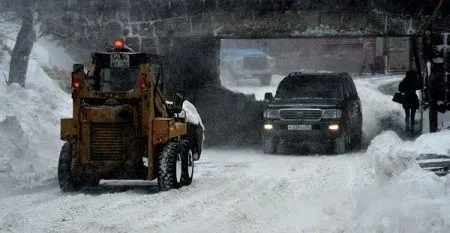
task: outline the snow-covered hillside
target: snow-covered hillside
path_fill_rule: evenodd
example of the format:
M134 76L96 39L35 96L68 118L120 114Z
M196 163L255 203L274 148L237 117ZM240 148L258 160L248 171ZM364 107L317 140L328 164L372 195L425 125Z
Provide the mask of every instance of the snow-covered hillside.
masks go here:
M56 67L66 70L71 70L71 59L65 54L63 50L51 42L41 39L35 45L32 52L27 74L26 89L14 84L8 87L5 82L0 82L0 185L1 193L11 191L18 188L32 188L56 182L56 169L59 152L62 142L59 138L60 117L71 116L71 100L69 95L61 90L54 80L50 79L43 71L43 67ZM9 58L5 57L0 72L7 76Z
M0 83L0 232L241 232L393 232L450 232L449 197L450 189L448 177L438 177L419 168L413 159L422 152L447 153L450 148L450 130L423 135L413 141L403 141L395 132L390 130L390 126L403 127L403 115L401 107L391 101L391 97L379 92L378 87L389 82L398 81L399 76L380 76L355 80L363 106L364 136L368 146L367 150L335 156L264 155L260 149L245 149L209 148L203 151L202 157L196 164L193 185L166 192L158 192L156 182L128 182L116 181L102 182L99 188L88 188L76 193L61 193L57 186L56 175L57 160L62 143L59 139L59 118L71 115L70 96L61 90L42 70L42 66L55 66L63 68L70 62L62 51L47 42L36 44L28 75L27 88ZM240 87L244 91L262 93L266 90L245 85ZM7 64L1 64L1 72L7 72ZM274 91L272 85L268 91Z
M64 49L60 47L54 42L42 36L35 44L31 53L27 71L25 89L15 84L7 86L5 82L0 81L0 196L19 190L36 188L49 184L55 184L57 163L62 142L59 137L60 127L60 117L71 117L72 105L70 95L62 91L56 81L48 77L43 68L56 68L63 71L70 72L74 61L65 53ZM13 48L19 26L13 23L2 23L0 27L5 45ZM10 57L6 54L0 61L0 75L7 77L8 75ZM69 75L60 79L70 79Z

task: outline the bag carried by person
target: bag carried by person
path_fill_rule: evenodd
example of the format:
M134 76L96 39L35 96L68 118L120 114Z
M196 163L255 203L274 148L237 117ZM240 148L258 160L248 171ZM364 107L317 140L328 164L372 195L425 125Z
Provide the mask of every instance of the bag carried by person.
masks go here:
M405 98L404 94L400 93L401 92L396 92L393 97L392 101L402 104L405 102Z

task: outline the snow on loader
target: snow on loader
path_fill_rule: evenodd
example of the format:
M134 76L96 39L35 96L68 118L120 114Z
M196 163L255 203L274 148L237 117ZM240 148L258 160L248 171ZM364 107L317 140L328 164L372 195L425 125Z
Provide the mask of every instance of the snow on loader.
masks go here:
M163 72L161 56L147 53L135 52L125 46L123 40L117 38L113 48L106 52L93 53L89 70L86 75L82 64L73 64L72 80L73 118L61 119L61 139L65 141L60 154L58 166L58 175L59 185L62 191L76 191L85 186L95 186L99 184L100 179L158 180L159 188L164 191L191 184L194 170L194 161L199 159L203 140L203 125L188 122L185 117L186 113L183 109L184 96L183 92L177 92L173 103L167 102L162 92Z

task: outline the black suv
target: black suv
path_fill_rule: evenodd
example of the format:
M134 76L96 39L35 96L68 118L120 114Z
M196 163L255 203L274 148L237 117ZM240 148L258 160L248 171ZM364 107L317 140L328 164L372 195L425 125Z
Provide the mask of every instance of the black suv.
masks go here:
M272 93L265 93L265 100L266 106L263 115L263 124L262 128L263 146L264 153L272 154L277 152L278 143L282 141L287 144L310 143L318 143L326 146L327 151L334 153L345 153L351 148L357 148L361 146L362 132L362 122L361 103L355 86L352 78L346 73L315 73L311 74L295 72L285 77L279 84L274 98Z

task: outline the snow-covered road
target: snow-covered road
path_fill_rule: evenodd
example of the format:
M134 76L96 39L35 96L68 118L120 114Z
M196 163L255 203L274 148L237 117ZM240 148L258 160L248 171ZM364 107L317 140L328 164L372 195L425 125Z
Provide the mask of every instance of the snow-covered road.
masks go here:
M195 180L191 186L168 192L156 193L156 182L125 183L116 181L104 183L98 188L89 188L74 194L62 194L57 187L48 186L48 189L10 197L0 200L0 230L18 232L205 232L342 232L347 225L349 212L352 208L353 187L352 183L360 167L364 165L364 155L359 153L336 156L292 156L288 155L270 156L264 155L258 150L217 150L206 150L201 160L197 164Z

